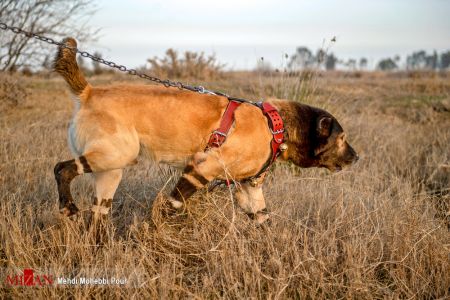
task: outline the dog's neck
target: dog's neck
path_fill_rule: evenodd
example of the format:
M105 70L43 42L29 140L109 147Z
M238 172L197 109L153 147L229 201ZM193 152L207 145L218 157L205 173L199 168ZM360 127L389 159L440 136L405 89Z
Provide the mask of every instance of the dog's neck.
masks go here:
M270 102L278 109L280 114L283 119L286 134L285 135L285 142L288 146L288 150L280 158L287 160L292 159L299 165L305 167L309 167L311 164L311 153L313 146L310 139L312 126L315 126L315 120L317 112L315 108L313 107L296 102L284 100L271 99Z
M270 102L278 109L281 116L283 120L286 134L285 138L287 143L301 143L309 133L311 124L311 120L313 116L314 112L312 107L292 101L271 99Z

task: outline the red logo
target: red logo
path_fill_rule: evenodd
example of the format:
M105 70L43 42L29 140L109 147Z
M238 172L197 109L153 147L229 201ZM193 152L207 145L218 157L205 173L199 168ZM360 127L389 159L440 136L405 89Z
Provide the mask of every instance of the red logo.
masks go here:
M5 284L11 286L39 286L52 285L54 281L53 275L44 274L42 275L34 274L34 269L24 269L23 274L19 275L8 275L5 280Z

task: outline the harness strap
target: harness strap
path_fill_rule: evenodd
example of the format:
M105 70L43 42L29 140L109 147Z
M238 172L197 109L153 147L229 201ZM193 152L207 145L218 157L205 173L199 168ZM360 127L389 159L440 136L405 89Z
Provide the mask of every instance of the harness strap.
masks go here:
M258 178L269 169L269 168L275 161L280 154L284 149L280 147L284 141L284 123L279 113L275 107L266 102L260 102L256 103L251 103L261 109L264 115L268 120L268 125L273 137L271 143L271 155L262 168L255 176L248 178L248 180L254 180ZM237 99L229 98L229 102L221 120L220 127L213 132L206 147L205 151L211 148L216 148L221 146L226 140L229 131L234 121L234 112L242 102Z
M229 131L234 121L234 111L239 107L242 102L233 101L229 101L221 120L220 127L212 133L207 145L206 149L220 147L225 141L227 137Z

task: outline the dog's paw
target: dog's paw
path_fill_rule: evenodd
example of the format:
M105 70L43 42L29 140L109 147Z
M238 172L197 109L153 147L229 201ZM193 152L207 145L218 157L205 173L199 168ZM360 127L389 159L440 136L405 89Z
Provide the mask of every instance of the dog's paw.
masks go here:
M171 217L183 215L185 212L185 206L183 202L169 198L164 204L162 208L162 212L165 217Z
M185 211L185 206L183 202L174 199L163 195L158 195L153 202L151 212L151 217L155 225L157 224L161 224L167 221L168 218L172 219L174 217L182 215Z
M184 203L180 201L179 201L171 198L167 201L170 203L171 208L172 208L176 211L181 211L183 209Z
M78 213L79 209L77 207L74 203L67 203L61 210L60 208L60 213L65 216L68 217L69 217Z
M271 225L270 224L270 217L269 213L266 209L262 209L264 210L254 213L247 213L247 215L256 225L260 226L263 224Z
M257 225L260 225L265 224L270 225L270 218L269 214L265 213L261 213L259 212L255 214L254 222L255 221Z
M112 238L113 234L113 228L111 219L109 215L96 215L92 212L90 218L88 222L87 228L93 241L96 245L100 245L104 244Z

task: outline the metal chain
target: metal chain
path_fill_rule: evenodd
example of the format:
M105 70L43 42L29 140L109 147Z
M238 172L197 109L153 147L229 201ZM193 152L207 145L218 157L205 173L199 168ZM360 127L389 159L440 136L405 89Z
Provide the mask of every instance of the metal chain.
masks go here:
M72 50L84 57L118 70L127 74L140 77L165 86L166 87L175 87L181 90L186 90L203 94L209 94L227 97L228 99L241 102L253 103L255 102L240 98L231 97L226 94L221 92L208 90L201 86L191 86L178 81L172 81L168 79L162 79L142 73L134 69L130 69L123 65L117 64L111 61L108 61L100 57L95 56L85 51L83 51L75 47L68 46L61 42L56 41L53 39L16 27L7 25L7 24L0 22L0 29L5 30L9 30L16 34L21 34L30 38L34 38L47 43Z

